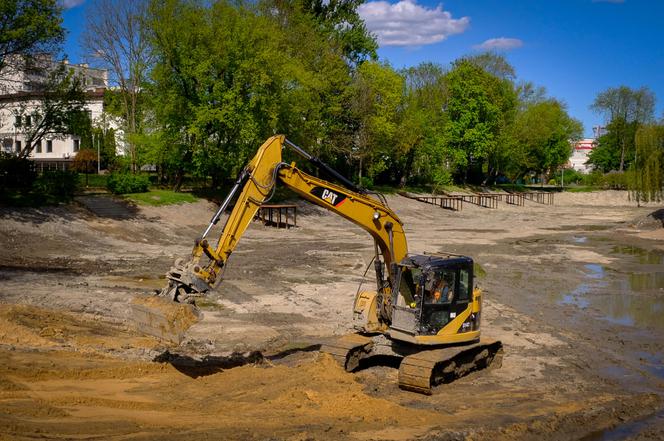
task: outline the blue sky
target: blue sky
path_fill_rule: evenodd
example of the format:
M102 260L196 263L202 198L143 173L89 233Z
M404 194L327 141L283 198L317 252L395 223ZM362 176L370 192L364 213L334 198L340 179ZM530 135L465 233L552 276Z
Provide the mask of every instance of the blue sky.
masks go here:
M588 109L598 92L622 84L635 88L647 85L657 96L656 117L664 117L664 1L660 0L474 0L449 0L443 3L426 0L396 1L371 1L364 4L360 11L368 26L379 38L379 56L398 68L416 65L424 61L432 61L445 66L461 56L480 52L479 46L490 47L505 55L516 70L518 79L531 81L546 88L549 94L565 102L571 115L583 122L586 136L591 136L593 126L603 122L602 117ZM78 43L81 27L85 25L85 0L65 0L64 26L69 31L65 51L73 63L81 60Z

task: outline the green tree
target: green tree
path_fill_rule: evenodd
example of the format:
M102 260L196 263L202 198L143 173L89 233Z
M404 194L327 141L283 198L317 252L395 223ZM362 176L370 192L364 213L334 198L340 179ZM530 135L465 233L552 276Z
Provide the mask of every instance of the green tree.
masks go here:
M332 155L346 131L344 100L350 80L350 67L347 55L326 28L320 25L321 18L292 2L276 3L240 4L224 1L208 4L203 2L171 0L151 3L147 23L156 62L152 74L153 83L150 88L154 120L169 157L158 155L168 164L177 166L176 177L188 172L213 177L213 186L235 176L265 138L279 132L287 133L292 140L318 155Z
M616 88L610 88L598 94L590 108L605 116L609 123L607 128L612 135L605 139L606 145L602 146L602 139L599 143L601 148L612 150L618 150L620 159L617 165L619 171L623 171L633 157L634 147L634 138L636 131L641 124L649 122L653 120L655 98L653 92L646 87L634 90L626 86L620 86ZM614 155L602 153L601 158L611 157ZM590 163L594 164L594 160L591 156Z
M438 185L450 184L452 179L448 155L444 141L444 131L446 116L444 109L448 97L444 71L441 66L431 63L423 63L415 67L405 69L402 73L405 82L403 102L401 107L398 131L394 146L398 157L394 162L395 170L394 174L395 180L402 187L409 182L424 184L431 183Z
M630 193L631 197L639 202L661 202L664 198L664 125L658 125L653 124L640 127L635 136L636 142L636 156L633 164L631 176L632 178L629 184Z
M60 49L65 33L62 27L61 8L56 0L3 0L0 4L0 80L9 78L17 71L25 68L25 63L32 65L37 55L57 53Z
M129 140L133 134L142 133L143 112L141 93L146 84L148 71L152 63L147 31L144 25L147 7L147 0L120 1L106 0L95 0L87 8L86 26L82 35L82 44L89 60L94 64L108 70L111 74L111 79L117 89L114 93L117 97L117 102L124 132L128 136L125 141ZM137 156L136 145L127 141L128 151L133 172L137 167Z
M568 115L564 105L554 99L550 98L543 101L535 102L526 106L524 110L518 113L512 129L514 144L511 150L511 163L509 168L513 179L517 179L530 172L541 174L548 172L553 172L568 161L571 154L571 146L570 141L580 138L583 130L581 123Z
M455 62L446 77L448 91L446 131L446 143L452 155L451 159L458 176L463 182L467 182L473 169L473 180L490 181L496 177L501 167L500 160L505 143L503 139L516 111L517 97L513 83L508 79L498 77L486 71L473 60L462 59ZM484 174L482 169L485 164L487 169Z
M343 54L351 65L356 66L367 60L376 60L378 45L375 39L368 31L364 22L357 12L358 7L366 1L364 0L302 0L303 11L313 14L322 34L330 36L333 40L333 44L340 47Z
M599 137L597 141L597 146L589 153L588 163L593 165L595 169L599 170L604 173L621 169L621 164L629 166L634 156L635 147L634 140L640 123L634 122L627 122L621 118L616 118L607 125L607 133ZM625 157L624 155L630 153Z
M27 158L37 145L48 135L56 137L66 134L73 134L80 133L87 120L89 125L89 119L84 109L85 97L81 78L76 75L63 64L58 64L48 75L48 80L43 84L38 92L39 103L34 105L29 102L21 104L13 110L17 122L16 127L19 132L24 135L25 143L17 154L22 157Z
M357 173L360 183L366 169L368 178L372 179L389 167L397 135L398 121L398 113L402 98L403 86L403 78L387 64L368 61L359 66L352 83L350 91L349 110L357 125L352 143L345 152L353 163L357 163Z

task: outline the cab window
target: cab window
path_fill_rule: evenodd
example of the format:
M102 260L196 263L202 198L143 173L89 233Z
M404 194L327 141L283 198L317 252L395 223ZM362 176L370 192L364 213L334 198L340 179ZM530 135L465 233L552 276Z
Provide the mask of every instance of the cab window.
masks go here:
M470 276L469 271L463 269L459 270L459 295L458 299L461 301L467 301L470 297L470 291L472 287L470 285Z
M421 270L417 268L402 267L399 290L399 295L397 301L397 306L405 306L414 307L413 303L418 302L421 292L420 284Z
M456 283L456 270L442 270L431 275L426 284L425 289L426 293L425 298L425 304L450 304L454 299Z

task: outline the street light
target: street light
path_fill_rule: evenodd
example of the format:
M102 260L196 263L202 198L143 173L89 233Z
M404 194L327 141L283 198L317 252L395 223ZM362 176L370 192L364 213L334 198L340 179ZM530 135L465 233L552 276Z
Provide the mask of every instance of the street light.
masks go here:
M97 163L98 167L98 176L100 173L100 141L99 136L97 140L98 154L98 159Z

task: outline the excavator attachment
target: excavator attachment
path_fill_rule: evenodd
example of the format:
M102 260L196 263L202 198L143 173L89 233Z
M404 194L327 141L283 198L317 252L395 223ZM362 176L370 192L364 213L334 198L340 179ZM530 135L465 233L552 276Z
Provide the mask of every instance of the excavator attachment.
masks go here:
M451 382L472 372L491 367L496 368L501 366L503 353L501 341L482 340L476 343L468 345L426 349L417 346L391 340L384 335L368 336L357 334L349 334L321 346L321 352L331 354L347 372L357 371L364 364L371 364L371 359L379 356L399 359L399 388L431 396L434 386Z
M183 339L186 331L200 319L200 313L193 304L189 304L177 303L168 298L151 295L139 295L130 302L130 310L134 325L137 331L178 345Z

